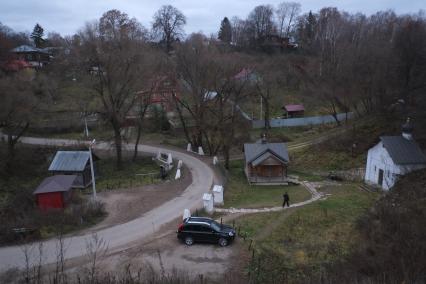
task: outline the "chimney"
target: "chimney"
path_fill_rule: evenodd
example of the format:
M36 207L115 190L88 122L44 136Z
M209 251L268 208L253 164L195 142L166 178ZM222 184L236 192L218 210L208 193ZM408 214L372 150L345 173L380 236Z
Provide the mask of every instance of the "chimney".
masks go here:
M410 119L408 116L406 123L402 125L402 135L405 139L409 140L413 140L413 136L412 135L413 131L413 127Z
M262 144L266 144L267 142L266 134L264 132L262 135L261 142Z

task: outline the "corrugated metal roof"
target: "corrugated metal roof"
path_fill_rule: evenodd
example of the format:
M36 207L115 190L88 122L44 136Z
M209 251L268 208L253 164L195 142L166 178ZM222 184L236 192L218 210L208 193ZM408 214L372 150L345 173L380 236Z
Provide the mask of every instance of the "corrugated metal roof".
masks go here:
M76 172L83 171L90 157L89 151L58 151L49 167L48 171L67 171Z
M258 143L244 144L244 152L246 163L249 163L254 161L261 156L267 152L269 152L281 160L288 162L289 160L288 152L286 143Z
M76 175L54 175L43 180L43 181L37 188L33 193L34 194L46 193L53 192L64 192L69 191L72 187L74 182L77 177Z
M395 164L403 165L406 164L426 164L426 156L422 151L417 143L413 140L408 140L401 136L382 136L380 138L384 146L388 152L392 159Z

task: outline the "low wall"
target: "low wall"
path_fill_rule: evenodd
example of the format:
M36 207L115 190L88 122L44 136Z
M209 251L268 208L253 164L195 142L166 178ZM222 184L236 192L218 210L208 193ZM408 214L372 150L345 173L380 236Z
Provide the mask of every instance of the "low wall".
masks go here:
M322 116L317 116L297 118L281 119L270 119L270 125L272 128L283 127L289 127L304 126L313 125L326 124L335 122L335 118L331 115L326 115ZM354 114L351 112L349 113L341 113L337 115L338 120L341 121L353 118ZM265 124L265 120L252 120L252 128L263 128Z

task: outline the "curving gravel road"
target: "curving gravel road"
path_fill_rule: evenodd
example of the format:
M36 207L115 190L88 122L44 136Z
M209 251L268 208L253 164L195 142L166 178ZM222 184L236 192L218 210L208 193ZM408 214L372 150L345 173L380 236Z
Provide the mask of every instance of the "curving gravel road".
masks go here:
M182 160L191 172L192 176L192 184L187 187L181 196L176 197L160 206L148 212L142 216L129 222L104 229L97 232L98 237L102 239L107 245L109 251L122 250L132 242L149 237L161 226L181 216L185 207L194 210L202 206L202 202L201 198L203 193L209 191L212 185L214 177L214 172L208 165L195 157L188 154L172 150L151 146L141 145L138 151L155 154L160 150L171 154L174 158ZM24 268L26 263L22 247L18 246L0 248L0 272L15 267L20 268ZM65 259L75 258L86 254L86 245L92 238L91 234L81 236L69 237L64 239L64 244L66 248L65 255ZM40 145L63 146L69 146L82 143L82 141L72 140L23 137L19 141L26 144ZM48 264L56 262L57 256L57 240L53 239L51 240L43 241L43 264ZM104 142L96 144L94 149L103 150L110 150L110 144ZM38 260L38 253L37 249L31 251L32 262ZM123 145L123 149L133 150L134 145L132 144ZM33 248L37 247L38 242L34 244Z

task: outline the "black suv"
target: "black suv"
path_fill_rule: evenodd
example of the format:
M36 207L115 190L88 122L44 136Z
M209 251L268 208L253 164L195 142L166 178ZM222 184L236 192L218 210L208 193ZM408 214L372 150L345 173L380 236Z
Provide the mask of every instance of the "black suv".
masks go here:
M230 226L219 223L210 218L202 217L191 217L184 219L183 223L179 225L177 232L177 236L180 240L184 241L186 245L190 246L195 242L200 242L217 243L223 247L227 245L234 240L235 236L235 230Z

